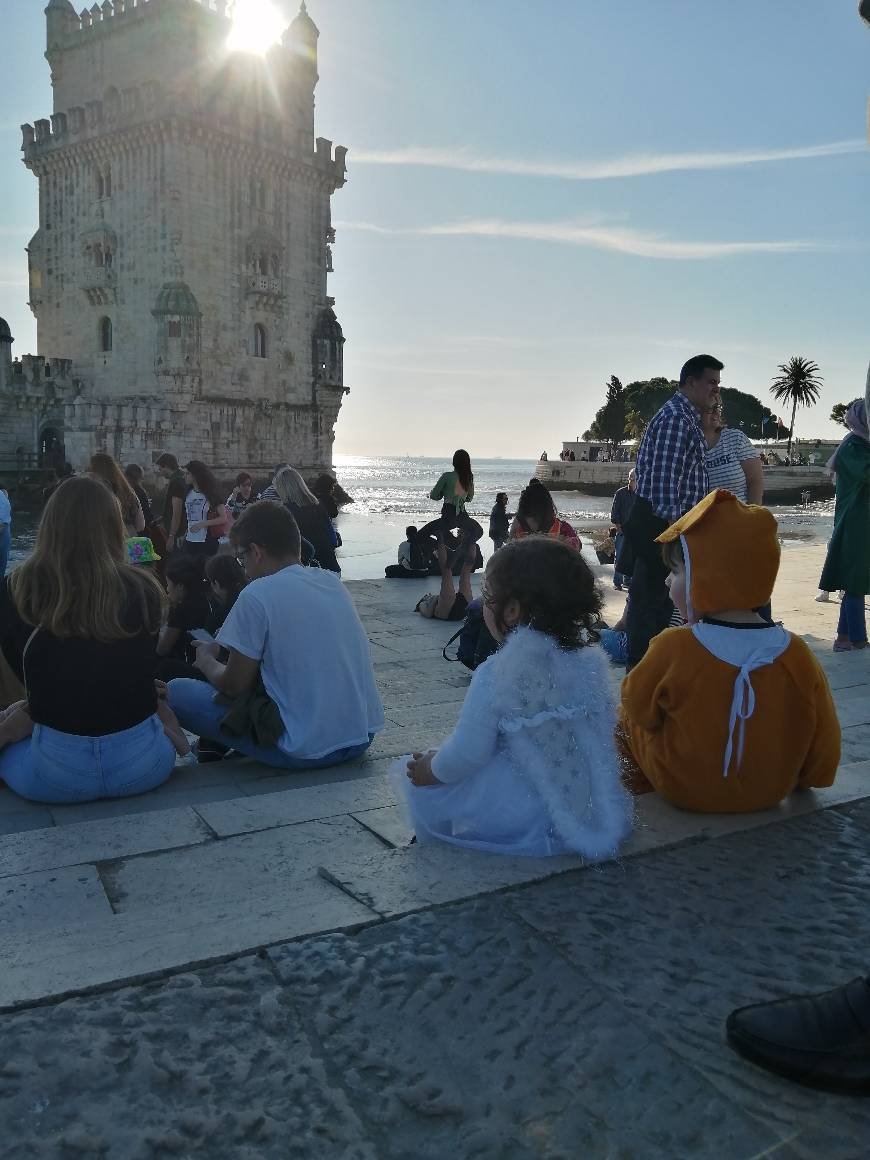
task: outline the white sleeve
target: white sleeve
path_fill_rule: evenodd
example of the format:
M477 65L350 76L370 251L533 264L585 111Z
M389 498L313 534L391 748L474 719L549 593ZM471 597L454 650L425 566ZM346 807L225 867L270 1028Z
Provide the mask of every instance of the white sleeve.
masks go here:
M243 589L220 630L217 637L218 642L226 648L234 650L251 659L262 661L268 633L268 616L265 608L254 592L249 589Z
M491 662L487 662L476 671L465 698L456 727L433 758L432 771L439 780L446 783L454 783L472 776L487 764L494 755L498 739L498 714L492 698Z

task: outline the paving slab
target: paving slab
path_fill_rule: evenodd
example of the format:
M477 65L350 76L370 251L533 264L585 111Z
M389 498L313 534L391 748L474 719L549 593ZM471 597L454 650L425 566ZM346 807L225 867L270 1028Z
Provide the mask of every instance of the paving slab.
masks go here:
M196 845L211 841L214 836L190 808L179 808L142 815L117 818L107 821L87 821L75 826L59 827L0 838L0 884L3 877L99 862L150 852Z
M65 922L70 914L74 914L84 923L112 917L112 909L105 894L96 868L88 866L80 866L73 869L60 869L18 876L8 876L0 879L0 938L14 938L22 931L54 926Z
M383 807L353 813L353 817L361 824L374 833L388 846L403 848L410 844L414 836L414 832L401 805L388 805Z
M363 859L326 860L320 867L321 875L387 918L545 879L586 867L592 875L598 869L575 857L533 858L492 855L435 842L410 845L395 849L376 851ZM683 842L704 842L744 830L771 829L797 816L827 810L849 802L870 798L870 761L843 770L832 789L794 794L773 810L745 814L709 815L677 810L653 793L637 800L637 818L634 832L621 849L618 861ZM399 830L386 828L384 836L387 841ZM396 815L390 819L395 828Z
M0 1012L132 981L138 981L194 967L314 933L361 926L377 918L371 910L320 878L313 877L293 883L292 889L274 890L223 900L213 905L145 913L117 914L108 920L91 924L69 917L65 924L36 931L23 931L13 939L0 939Z
M46 810L37 812L10 812L0 815L0 835L21 833L26 831L52 827L54 823L50 810Z
M870 1105L867 1101L827 1096L779 1080L742 1061L723 1045L724 1018L733 1007L791 994L824 990L866 972L870 922L866 901L870 878L866 844L870 805L862 802L766 828L763 844L749 831L701 845L664 850L584 877L582 902L568 915L566 883L553 882L505 896L505 905L625 1006L627 1020L654 1038L663 1037L682 1059L707 1077L729 1106L738 1107L775 1130L799 1158L857 1160L866 1155L870 1131ZM716 1155L701 1139L687 1155Z
M215 841L208 845L132 858L102 867L102 881L116 911L121 914L168 913L195 915L200 909L241 901L254 894L277 897L293 893L306 878L313 878L321 861L341 852L342 857L361 860L384 848L383 843L352 818L341 816Z
M362 932L355 938L340 936L268 951L278 973L309 1025L317 1027L325 1056L340 1067L344 1088L370 1124L387 1129L385 1157L576 1158L595 1160L616 1157L668 1160L695 1155L701 1141L709 1158L771 1156L782 1135L727 1101L704 1074L684 1061L663 1038L625 1018L625 1008L578 964L568 961L496 900L407 918Z
M63 827L88 821L103 819L117 819L134 815L139 815L245 795L247 791L244 781L202 784L191 784L175 789L168 785L158 790L128 798L103 800L75 805L52 806L51 810L56 826Z
M320 1160L379 1160L381 1154L322 1055L315 1035L309 1033L269 963L255 956L246 957L152 985L129 987L105 995L70 999L52 1006L17 1012L3 1017L4 1062L0 1067L0 1120L3 1124L3 1160L33 1160L51 1157L126 1160L176 1156L228 1160L304 1157Z
M198 807L197 812L215 833L223 837L264 830L371 809L393 803L394 799L388 778L383 776L362 776L352 780L294 789Z

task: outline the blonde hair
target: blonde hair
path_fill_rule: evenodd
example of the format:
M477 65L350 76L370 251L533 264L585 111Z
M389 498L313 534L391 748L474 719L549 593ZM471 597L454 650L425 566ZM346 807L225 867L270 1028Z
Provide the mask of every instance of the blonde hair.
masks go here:
M290 466L281 469L276 475L273 481L273 485L281 500L285 504L290 503L298 506L317 505L319 501L311 491L298 471Z
M9 576L9 591L18 614L29 624L61 638L86 638L108 643L137 636L143 629L154 634L158 630L164 595L155 578L127 563L124 526L119 502L100 479L77 475L61 483L48 499L40 522L32 555ZM139 604L142 623L130 632L122 623L131 601Z

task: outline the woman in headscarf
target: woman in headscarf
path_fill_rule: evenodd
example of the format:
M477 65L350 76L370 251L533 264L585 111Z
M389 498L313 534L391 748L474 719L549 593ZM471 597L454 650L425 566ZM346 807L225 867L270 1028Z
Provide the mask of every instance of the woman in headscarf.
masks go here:
M844 420L849 432L827 465L835 479L836 493L834 527L819 587L826 591L844 590L834 650L840 652L864 649L867 645L865 596L870 593L870 437L866 399L856 399L848 408Z

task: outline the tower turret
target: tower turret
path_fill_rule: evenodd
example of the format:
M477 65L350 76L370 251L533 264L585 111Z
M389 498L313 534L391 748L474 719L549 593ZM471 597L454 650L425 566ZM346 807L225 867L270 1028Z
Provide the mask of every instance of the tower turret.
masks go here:
M307 10L305 0L302 0L300 10L285 32L282 41L284 47L294 54L299 70L306 69L313 88L317 82L317 46L319 31Z
M54 81L54 73L57 55L68 43L70 39L80 28L80 18L70 0L50 0L44 11L46 18L46 49L45 56L52 70L52 84Z

